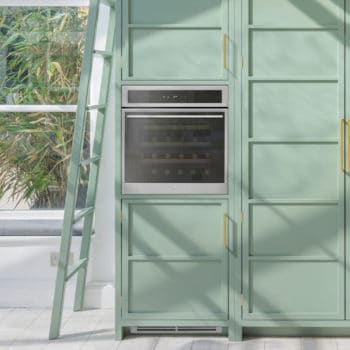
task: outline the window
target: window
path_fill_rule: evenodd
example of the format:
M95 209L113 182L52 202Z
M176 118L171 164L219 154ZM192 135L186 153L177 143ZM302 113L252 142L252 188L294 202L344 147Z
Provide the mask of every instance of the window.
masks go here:
M85 0L73 1L56 0L46 1L12 0L8 7L0 6L0 209L11 210L62 209L64 204L75 114L84 44L84 38L88 12ZM87 184L88 168L82 167L78 198L78 206L83 208ZM87 126L84 149L87 158L90 151L90 127Z

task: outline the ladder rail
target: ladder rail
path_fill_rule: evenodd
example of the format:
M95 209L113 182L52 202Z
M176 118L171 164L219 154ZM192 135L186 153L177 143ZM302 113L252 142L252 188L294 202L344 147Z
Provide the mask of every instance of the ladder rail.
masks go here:
M49 339L55 339L59 336L61 324L65 289L68 270L68 265L72 236L72 229L77 198L79 176L80 174L80 164L82 156L84 136L87 116L86 109L88 98L91 76L91 72L93 60L93 53L95 42L95 37L99 13L100 0L90 0L87 29L86 31L85 44L80 82L77 111L74 130L69 172L65 204L62 233L60 247L59 261L57 270L54 297L49 335Z
M90 167L90 172L86 203L86 207L92 206L95 204L97 192L97 185L99 178L99 172L100 168L99 164L92 163ZM85 267L79 270L77 280L74 307L74 311L79 311L83 308L85 285L86 287L87 265ZM102 74L102 82L105 82L100 89L99 103L106 103L109 96L112 65L112 61L106 59L104 62ZM83 231L80 255L80 259L88 258L91 244L91 231L93 223L93 217L89 216L84 220ZM92 154L102 155L104 129L105 129L105 118L98 118L96 124L95 135ZM105 49L112 52L115 38L116 18L116 14L115 7L110 7L109 17L108 34ZM97 113L103 113L99 109Z

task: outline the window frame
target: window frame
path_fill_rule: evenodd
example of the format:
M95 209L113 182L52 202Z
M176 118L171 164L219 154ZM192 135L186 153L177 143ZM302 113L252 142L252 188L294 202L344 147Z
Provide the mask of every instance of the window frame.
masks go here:
M1 7L31 7L35 6L56 7L75 7L88 6L89 4L89 0L2 0L0 6Z
M40 112L45 113L49 112L64 113L70 112L75 113L77 109L77 105L57 105L49 104L51 105L39 104L34 105L14 104L0 104L0 113L23 113ZM1 7L39 7L43 6L48 7L89 7L89 0L2 0L0 6ZM28 210L4 209L0 210L0 221L2 217L17 219L29 218L34 219L36 218L40 220L49 216L57 217L57 215L63 217L64 208L60 209L44 209ZM91 123L91 131L90 129L91 140L93 140L93 136L95 131L95 127L94 123ZM90 96L96 93L94 84L91 84L90 91ZM94 69L92 72L92 77L91 81L93 81ZM97 34L96 41L100 40L99 39ZM90 145L91 149L93 145L91 141ZM33 237L35 236L27 235L29 237ZM93 115L90 116L94 119Z

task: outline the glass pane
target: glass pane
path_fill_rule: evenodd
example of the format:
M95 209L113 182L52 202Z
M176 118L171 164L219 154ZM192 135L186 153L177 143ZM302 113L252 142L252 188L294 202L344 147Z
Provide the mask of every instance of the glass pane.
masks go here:
M82 58L85 30L87 22L87 8L39 7L0 7L0 104L76 104Z
M30 114L18 113L0 113L0 209L10 210L15 209L60 209L64 207L65 193L66 192L75 116L75 113L34 113ZM84 207L89 167L85 167L81 174L78 203L78 207ZM90 153L90 125L87 125L84 147L84 153Z
M146 112L142 112L143 116L138 117L136 113L126 112L125 151L125 182L130 183L223 183L225 172L225 127L224 112L204 113L191 112L189 116L177 117L182 113L168 112L162 116L155 118L156 113L149 113L149 117L145 118ZM197 118L190 117L198 114Z

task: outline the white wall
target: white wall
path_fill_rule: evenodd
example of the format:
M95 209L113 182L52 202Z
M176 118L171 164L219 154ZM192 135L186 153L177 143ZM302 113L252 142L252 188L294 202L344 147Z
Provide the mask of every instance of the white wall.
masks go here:
M58 252L60 237L0 237L0 307L52 307L54 285L57 268L50 265L50 252ZM85 299L86 307L95 307L108 308L113 307L114 293L114 186L115 163L114 158L114 115L112 106L107 115L99 186L96 205L95 235L92 241L88 273L88 282ZM65 307L72 307L74 292L74 280L67 285ZM79 257L80 237L73 237L72 250L75 262ZM96 77L101 76L101 65L95 71L93 80L95 90L98 81ZM107 21L103 19L102 26L99 30L103 31ZM104 6L102 12L105 18L108 13ZM104 35L100 34L100 40L104 42ZM97 95L95 91L92 96L92 100ZM101 47L101 41L97 46ZM1 224L1 212L0 214L0 226Z

